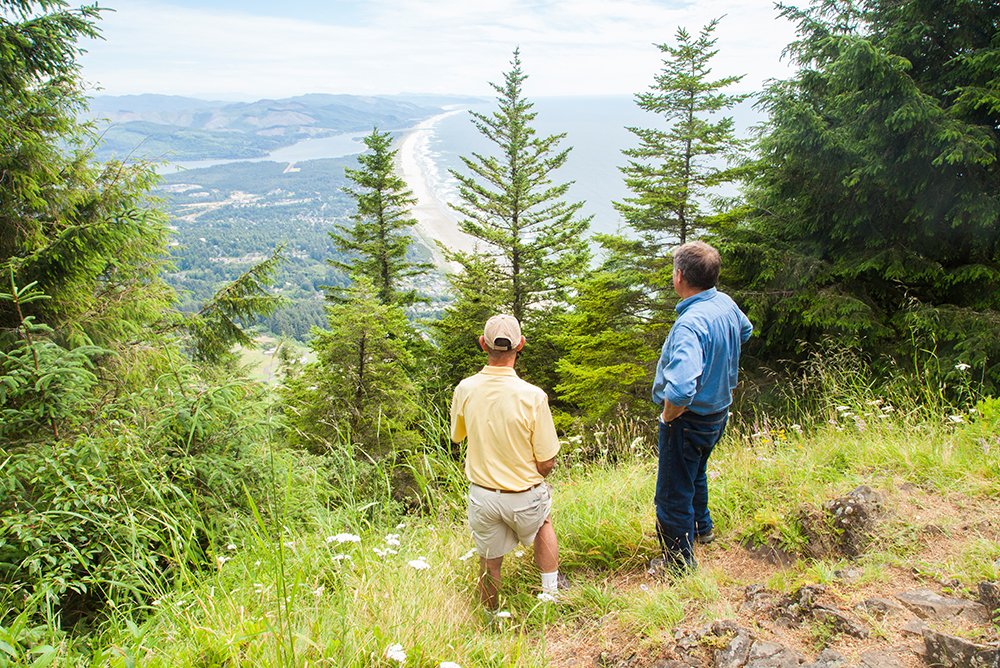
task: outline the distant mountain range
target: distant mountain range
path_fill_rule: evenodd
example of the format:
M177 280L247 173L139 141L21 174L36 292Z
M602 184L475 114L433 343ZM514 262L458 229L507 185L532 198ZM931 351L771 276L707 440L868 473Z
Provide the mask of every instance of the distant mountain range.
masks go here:
M264 99L253 102L226 102L165 95L145 94L124 96L99 96L92 98L88 118L95 121L103 138L97 152L97 159L124 158L175 161L252 158L308 138L370 130L374 125L385 130L401 129L441 111L447 105L482 101L465 97L421 96L364 96L312 94L277 100Z

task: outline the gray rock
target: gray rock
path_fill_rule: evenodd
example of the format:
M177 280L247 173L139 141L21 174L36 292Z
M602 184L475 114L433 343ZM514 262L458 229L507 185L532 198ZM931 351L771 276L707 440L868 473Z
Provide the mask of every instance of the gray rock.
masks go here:
M857 612L870 615L878 619L883 619L892 614L904 611L905 609L900 603L891 599L881 598L876 597L867 599L858 604L854 608Z
M751 648L755 643L753 638L747 630L743 629L739 629L731 639L726 647L714 652L714 664L715 668L742 668L747 665L748 660Z
M741 610L758 614L769 614L774 607L777 598L775 593L765 588L762 584L748 585L744 591L744 603L740 605Z
M786 647L775 643L761 641L757 641L752 644L745 668L799 668L800 664L805 662L804 657Z
M842 580L849 582L854 582L858 580L863 576L864 572L862 569L856 568L848 568L846 569L834 571L834 576Z
M901 629L903 632L918 636L923 636L924 631L929 629L928 625L921 619L911 619L902 625Z
M846 657L831 649L827 648L818 655L814 661L803 665L802 668L844 668L848 665Z
M996 582L983 582L978 585L978 592L980 601L986 609L989 616L995 618L1000 612L1000 583Z
M1000 645L981 645L964 639L927 629L924 633L927 663L932 666L937 666L961 668L998 668L1000 664Z
M784 617L796 622L801 621L816 605L816 600L824 593L826 588L822 585L805 585L790 595L783 597L775 604L775 608L772 614L776 620Z
M824 504L824 509L839 533L839 550L842 554L851 557L860 555L868 545L875 525L883 513L883 499L879 493L867 486L862 485L843 497L831 500Z
M962 599L941 596L929 590L923 589L899 593L895 596L899 601L922 619L935 620L947 620L961 618L974 623L985 623L988 618L985 606L979 603Z
M829 625L835 632L848 635L856 638L863 639L868 637L869 633L866 629L839 610L818 606L811 609L811 614L816 621L823 624Z
M883 651L877 650L870 650L863 653L859 658L859 668L903 668L904 665L898 657Z

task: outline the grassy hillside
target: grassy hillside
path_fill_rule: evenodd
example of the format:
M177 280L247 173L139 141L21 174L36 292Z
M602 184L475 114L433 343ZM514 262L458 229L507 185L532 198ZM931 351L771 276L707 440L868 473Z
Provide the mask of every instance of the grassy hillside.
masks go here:
M650 666L673 653L676 635L718 619L732 619L811 658L829 646L854 661L868 650L906 645L908 635L889 622L859 617L870 633L864 640L847 636L829 625L809 620L789 629L757 619L747 605L746 587L759 584L776 595L793 593L804 584L824 584L823 601L849 609L860 601L918 587L967 596L980 581L1000 578L1000 403L990 400L965 413L920 411L884 401L832 404L804 424L737 420L709 463L718 540L698 548L699 570L681 578L657 578L647 573L647 560L655 554L652 502L655 468L652 428L617 428L567 441L554 479L556 527L562 551L562 568L575 584L557 605L539 601L530 548L506 559L503 608L511 617L496 621L479 608L474 589L476 561L464 521L461 477L456 464L430 453L410 465L429 484L428 513L406 516L388 496L383 503L343 498L307 530L269 533L259 525L219 551L215 573L191 578L153 602L145 617L112 616L97 642L97 660L115 665L401 665L385 657L388 647L399 643L407 666L436 666L448 661L464 666ZM802 509L814 509L864 483L883 495L884 511L859 557L808 557ZM997 622L951 629L974 639L997 640ZM71 656L76 649L63 644L57 652Z

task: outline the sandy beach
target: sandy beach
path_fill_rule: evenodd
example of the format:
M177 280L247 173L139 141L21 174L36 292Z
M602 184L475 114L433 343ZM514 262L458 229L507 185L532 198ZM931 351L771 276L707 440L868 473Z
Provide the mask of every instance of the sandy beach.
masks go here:
M446 263L436 241L444 244L448 249L469 251L473 249L475 240L459 230L456 213L449 208L447 203L438 199L425 170L429 168L429 142L435 125L442 119L455 114L463 113L465 109L454 109L437 115L423 121L407 132L400 143L397 156L397 168L418 201L411 211L417 222L416 233L431 250L436 264L447 270L454 270L450 263Z

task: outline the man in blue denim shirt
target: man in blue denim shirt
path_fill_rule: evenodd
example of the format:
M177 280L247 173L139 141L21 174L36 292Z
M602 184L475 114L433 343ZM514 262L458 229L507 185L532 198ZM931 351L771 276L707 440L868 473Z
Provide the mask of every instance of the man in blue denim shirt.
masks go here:
M752 324L731 298L716 289L721 263L718 251L704 242L696 241L681 245L674 252L673 286L681 300L676 307L678 316L664 344L657 367L652 392L653 401L662 407L659 425L659 462L655 496L658 536L666 567L675 571L696 567L692 542L710 542L714 537L712 520L708 507L707 462L726 425L733 392L738 380L738 366L742 343L747 341L752 331Z

